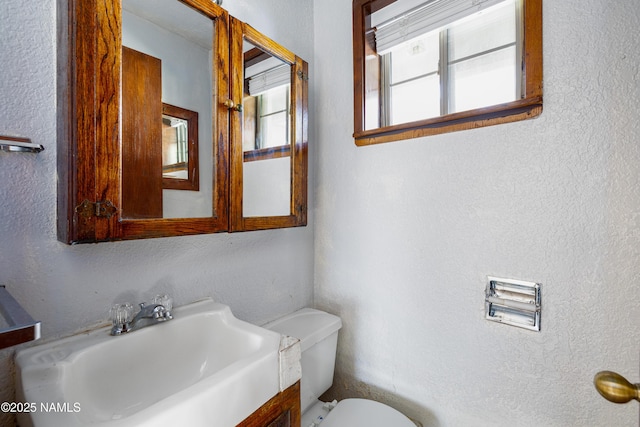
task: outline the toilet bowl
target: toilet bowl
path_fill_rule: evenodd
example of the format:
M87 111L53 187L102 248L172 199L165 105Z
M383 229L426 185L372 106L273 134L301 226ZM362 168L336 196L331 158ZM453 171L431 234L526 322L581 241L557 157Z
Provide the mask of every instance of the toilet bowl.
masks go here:
M342 325L340 318L322 311L309 308L305 308L267 324L263 326L284 335L292 336L299 339L302 353L301 403L302 417L301 427L415 427L415 424L400 412L382 403L366 399L345 399L339 402L322 402L317 399L332 385L335 365L338 332Z

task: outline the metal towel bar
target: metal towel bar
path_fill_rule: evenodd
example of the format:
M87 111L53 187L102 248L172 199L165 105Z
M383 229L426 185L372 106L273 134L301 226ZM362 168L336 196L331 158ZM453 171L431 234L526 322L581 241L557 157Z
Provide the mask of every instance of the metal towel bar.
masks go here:
M14 137L0 135L0 151L15 152L29 152L36 153L44 150L43 146L39 144L32 143L30 139L26 138Z

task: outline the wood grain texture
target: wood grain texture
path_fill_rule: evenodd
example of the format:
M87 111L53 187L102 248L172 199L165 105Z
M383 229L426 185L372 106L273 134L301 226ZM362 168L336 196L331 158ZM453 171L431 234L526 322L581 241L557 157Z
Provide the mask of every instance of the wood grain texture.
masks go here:
M245 231L306 225L308 152L307 145L307 64L291 52L258 32L249 25L230 17L226 11L208 0L179 0L213 20L214 49L213 62L213 146L213 216L208 218L158 219L129 219L122 212L123 201L122 174L121 96L122 26L120 1L106 0L58 0L58 176L58 239L66 243L80 243L212 233L223 231ZM225 107L224 103L230 98L242 99L242 55L242 42L245 38L269 54L278 57L291 65L294 130L292 134L291 213L286 216L250 218L242 218L242 113ZM85 202L111 202L116 208L116 214L109 217L80 214L75 210Z
M308 141L307 137L308 117L307 95L308 91L308 64L303 60L279 44L258 32L249 25L231 17L231 60L233 64L243 64L240 69L244 69L245 56L242 44L243 40L247 40L262 51L281 60L291 66L291 121L293 125L291 131L291 176L290 215L277 216L247 217L243 216L243 169L245 154L243 148L243 114L236 111L230 111L230 170L231 174L230 193L230 231L247 231L302 226L306 225L307 211L308 159ZM243 100L245 83L243 73L235 73L231 86L231 100ZM249 61L258 61L261 55L253 53ZM274 151L272 159L279 155Z
M174 220L162 219L122 219L120 107L121 69L121 7L119 1L103 0L58 0L58 94L58 239L66 243L78 243L210 233L228 230L228 112L220 104L229 97L229 54L228 15L226 11L213 3L205 0L180 0L213 19L214 29L213 35L215 50L213 66L214 141L213 217ZM111 201L119 212L109 218L79 215L75 208L84 202Z
M161 60L154 57L127 47L122 47L122 141L121 145L122 159L122 182L126 183L122 188L122 203L121 207L122 217L130 219L155 218L163 218L162 145L162 129L161 125L162 109L162 85Z
M298 382L282 392L276 395L237 426L238 427L300 427L301 419L300 394L300 383Z

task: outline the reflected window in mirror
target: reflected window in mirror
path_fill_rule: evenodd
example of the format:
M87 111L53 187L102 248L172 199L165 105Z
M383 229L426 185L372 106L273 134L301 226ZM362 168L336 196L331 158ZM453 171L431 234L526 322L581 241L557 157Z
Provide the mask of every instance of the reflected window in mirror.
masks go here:
M245 152L245 160L255 160L260 156L268 155L276 151L288 153L291 139L290 130L291 103L290 94L291 67L282 61L248 44L248 49L245 53L244 93L243 102L244 106L243 131L243 148ZM267 150L279 146L281 150ZM260 152L250 153L257 150Z
M243 168L243 216L250 217L287 216L291 214L291 123L290 97L291 79L291 66L280 59L264 51L245 41L244 46L244 83L243 106L243 160L245 164Z
M231 47L231 63L242 63L241 72L232 74L229 108L231 112L230 129L231 156L230 161L231 180L230 191L230 231L246 231L301 226L306 225L307 213L307 170L308 166L307 115L307 98L308 64L288 49L260 33L246 23L230 17ZM237 108L238 103L242 103L242 108Z
M268 158L288 156L290 152L290 119L291 115L290 106L290 85L287 81L287 84L272 88L253 96L244 96L244 127L243 138L244 162Z
M256 121L257 125L256 134L256 149L280 146L289 144L289 87L289 83L266 91L257 96L257 114ZM288 72L288 67L284 67L286 72Z

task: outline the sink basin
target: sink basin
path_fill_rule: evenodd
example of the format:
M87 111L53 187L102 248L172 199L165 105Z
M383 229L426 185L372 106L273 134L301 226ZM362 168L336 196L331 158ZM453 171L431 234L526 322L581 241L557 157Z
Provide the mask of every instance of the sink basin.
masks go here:
M16 356L18 401L31 403L30 413L19 415L20 426L62 426L66 427L92 425L121 427L166 426L177 425L184 426L233 427L279 392L279 367L278 356L280 334L244 322L234 317L229 307L207 299L173 309L174 319L116 337L109 335L110 328L105 328L20 351Z

